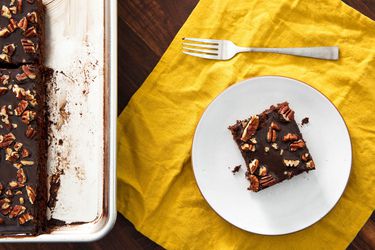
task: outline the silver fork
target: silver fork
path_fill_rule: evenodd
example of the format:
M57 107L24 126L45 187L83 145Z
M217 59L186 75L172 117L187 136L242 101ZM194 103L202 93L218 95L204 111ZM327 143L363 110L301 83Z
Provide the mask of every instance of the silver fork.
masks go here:
M304 57L308 57L321 59L332 60L338 60L339 56L339 49L337 46L327 47L310 47L288 48L262 48L240 47L235 45L232 41L226 40L203 39L195 38L183 38L183 40L192 42L183 42L183 53L189 55L208 59L221 60L228 60L234 57L237 53L244 52L262 52L284 54Z

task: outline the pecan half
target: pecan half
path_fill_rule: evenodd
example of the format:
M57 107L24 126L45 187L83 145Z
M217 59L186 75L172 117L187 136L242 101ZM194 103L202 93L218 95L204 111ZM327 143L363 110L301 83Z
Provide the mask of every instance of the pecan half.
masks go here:
M299 140L294 142L290 144L290 151L297 151L297 150L305 147L305 142L301 139Z
M255 133L259 125L259 117L257 116L252 116L244 129L243 133L241 137L242 142L243 141L246 141L250 139Z
M276 130L272 129L272 127L269 127L267 134L267 142L276 142L277 136Z
M290 133L286 134L283 138L284 143L285 142L290 141L295 141L299 139L298 135Z
M29 221L30 221L34 219L32 215L29 213L24 213L26 214L22 214L18 219L19 224L22 225Z
M257 170L259 165L259 160L257 159L255 159L249 163L249 169L251 174L254 174L256 170Z
M26 17L24 17L18 22L17 26L24 31L26 31L28 25L28 21L27 21Z
M280 105L278 112L282 117L285 121L290 122L292 120L294 120L294 111L292 111L287 103L283 103L285 104Z
M10 148L6 148L5 153L6 151L5 160L12 162L10 163L15 163L19 158L20 157L18 152L16 151L14 151Z
M263 177L262 176L260 180L260 184L262 187L266 187L271 186L276 183L276 179L271 175L267 175Z
M36 46L33 41L32 41L28 39L21 39L21 43L25 52L26 53L31 54L35 54L36 52Z
M248 178L250 182L250 187L248 189L253 191L258 193L260 184L258 178L254 175L250 175Z

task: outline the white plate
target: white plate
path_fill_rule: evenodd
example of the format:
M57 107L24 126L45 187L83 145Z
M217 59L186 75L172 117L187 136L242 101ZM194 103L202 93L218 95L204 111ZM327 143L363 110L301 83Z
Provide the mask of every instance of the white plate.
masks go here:
M289 78L273 76L265 76L246 80L227 89L214 100L205 111L196 129L192 151L192 160L195 177L202 194L209 204L219 215L232 224L247 231L267 235L277 235L291 233L305 228L320 220L333 208L343 193L350 174L352 158L351 142L345 122L335 107L325 96L305 83ZM295 110L297 123L305 117L310 117L310 123L300 128L312 156L316 165L316 170L301 174L276 185L256 193L247 190L249 183L244 176L246 169L243 159L227 127L234 124L236 120L247 118L251 115L260 113L273 104L288 101L291 108ZM231 171L232 166L242 164L241 170L234 176Z

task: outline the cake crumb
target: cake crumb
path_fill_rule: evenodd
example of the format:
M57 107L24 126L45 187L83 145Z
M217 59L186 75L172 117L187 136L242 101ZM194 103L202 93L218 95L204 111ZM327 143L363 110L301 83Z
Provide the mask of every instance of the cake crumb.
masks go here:
M237 173L237 171L238 173L241 167L241 165L238 165L234 167L232 171L233 174Z
M302 126L309 123L309 119L310 118L306 117L304 119L303 117L301 124Z

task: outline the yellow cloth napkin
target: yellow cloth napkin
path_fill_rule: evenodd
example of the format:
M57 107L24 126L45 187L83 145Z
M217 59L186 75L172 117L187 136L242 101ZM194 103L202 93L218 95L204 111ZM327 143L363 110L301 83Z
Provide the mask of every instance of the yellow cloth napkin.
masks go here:
M375 23L338 0L315 1L307 0L223 0L217 1L201 0L154 70L130 102L118 120L118 209L126 217L144 234L168 249L342 249L350 243L369 217L375 206L375 143L375 113L372 108L375 104ZM231 85L244 79L261 75L278 75L290 77L309 83L327 96L339 109L349 127L353 148L353 165L349 183L343 196L333 210L319 222L304 230L284 236L266 236L249 233L239 229L220 218L208 205L199 192L193 174L191 162L191 148L194 131L202 113L210 102L220 93ZM339 45L342 55L339 61L327 61L282 55L258 53L238 55L230 61L205 60L183 55L180 50L182 37L192 37L228 39L241 46L278 47L321 46Z

